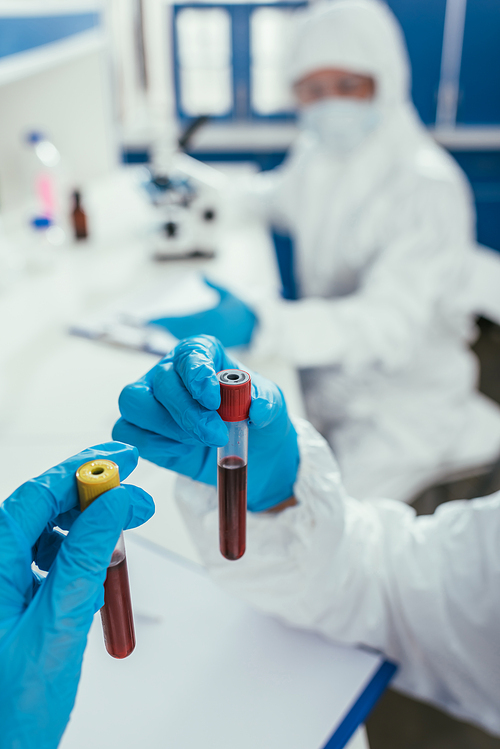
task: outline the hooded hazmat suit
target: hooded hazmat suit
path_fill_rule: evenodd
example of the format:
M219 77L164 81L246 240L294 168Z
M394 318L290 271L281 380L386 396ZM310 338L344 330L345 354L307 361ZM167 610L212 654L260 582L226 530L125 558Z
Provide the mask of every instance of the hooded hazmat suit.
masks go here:
M306 12L292 46L290 77L294 82L319 69L336 68L371 76L377 81L373 107L379 124L354 149L342 153L324 146L305 130L281 168L258 176L253 187L268 222L290 233L294 242L295 272L300 294L299 301L266 300L255 305L260 323L254 339L256 353L276 352L301 370L308 416L334 448L348 492L358 497L387 496L408 500L419 490L450 469L486 463L500 452L500 410L476 391L477 364L466 343L471 331L469 310L459 303L469 250L474 240L474 216L469 185L457 165L426 133L411 102L409 61L401 31L389 8L376 0L338 0Z

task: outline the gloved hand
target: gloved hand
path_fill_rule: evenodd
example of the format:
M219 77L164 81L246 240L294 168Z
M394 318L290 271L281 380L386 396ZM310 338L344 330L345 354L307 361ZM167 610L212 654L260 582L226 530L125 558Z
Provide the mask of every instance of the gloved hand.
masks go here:
M209 336L201 336L181 341L173 351L143 377L122 391L119 402L122 418L114 425L113 437L136 445L141 456L157 464L207 484L216 485L217 477L216 447L226 445L228 438L227 429L216 410L220 404L220 387L216 377L216 372L229 368L243 368L226 354L219 341ZM257 374L250 372L252 380L252 399L249 424L248 481L248 508L255 512L271 508L292 496L299 460L296 432L289 419L283 394L276 385Z
M241 300L222 287L217 286L205 279L205 283L220 294L220 302L214 309L182 317L167 317L150 320L148 323L162 326L179 339L202 334L212 335L219 339L224 346L228 347L249 345L257 319L250 308Z
M82 513L79 509L75 473L80 464L98 458L110 458L119 465L121 478L127 477L137 464L138 452L128 445L109 442L86 450L22 485L0 507L0 749L54 749L58 746L74 704L88 632L95 613L104 603L103 586L112 552L122 529L136 527L150 518L154 512L154 502L145 492L131 485L123 485L107 492L96 500ZM43 580L32 573L31 562L50 574ZM67 536L55 530L55 526L70 531Z

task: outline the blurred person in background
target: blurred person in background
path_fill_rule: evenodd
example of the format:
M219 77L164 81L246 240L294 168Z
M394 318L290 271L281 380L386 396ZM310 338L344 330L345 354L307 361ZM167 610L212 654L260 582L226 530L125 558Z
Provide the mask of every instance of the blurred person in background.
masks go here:
M500 451L500 409L476 391L478 365L468 346L472 330L470 311L461 300L470 248L475 240L473 201L467 180L452 158L432 140L418 117L410 98L410 67L402 30L388 7L377 0L338 0L307 10L299 22L290 55L289 74L297 104L301 134L282 167L253 177L247 193L270 226L293 239L295 277L299 292L297 300L273 299L247 300L248 304L222 288L219 307L192 317L157 319L179 338L204 333L215 335L226 345L250 344L255 354L275 353L300 369L308 417L333 446L348 491L358 497L389 496L407 501L446 470L489 463Z

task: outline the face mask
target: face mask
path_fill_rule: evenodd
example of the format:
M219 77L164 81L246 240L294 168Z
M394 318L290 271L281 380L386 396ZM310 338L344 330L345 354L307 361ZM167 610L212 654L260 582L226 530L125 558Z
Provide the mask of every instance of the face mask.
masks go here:
M299 113L299 123L302 128L315 136L321 146L338 156L347 154L359 146L369 133L376 129L381 119L378 107L373 101L369 101L350 98L336 98L332 97L306 106Z

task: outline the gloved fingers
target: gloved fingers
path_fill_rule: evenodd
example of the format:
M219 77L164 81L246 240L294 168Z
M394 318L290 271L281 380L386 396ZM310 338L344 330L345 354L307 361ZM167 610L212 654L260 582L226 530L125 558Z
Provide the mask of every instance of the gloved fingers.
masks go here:
M252 373L252 401L249 414L249 426L261 429L270 425L286 408L284 398L278 386L271 381L257 374Z
M83 654L87 636L97 604L102 601L103 585L110 560L121 531L135 511L131 509L131 504L136 502L136 497L129 491L129 487L120 486L109 491L97 498L76 520L61 547L50 572L32 604L36 610L30 614L39 618L41 626L55 638L58 649L57 660L61 663L81 645Z
M79 516L80 512L79 506L60 514L53 519L49 525L53 527L57 526L63 530L69 530L76 519Z
M168 468L174 467L177 460L189 454L192 450L197 448L198 444L195 446L175 441L163 436L131 424L122 418L117 421L113 428L113 436L120 440L136 446L141 457Z
M220 405L220 386L216 375L220 370L234 368L241 368L238 362L229 357L221 344L217 339L210 336L197 336L180 342L173 351L173 362L175 370L190 393L201 405L210 410L217 410Z
M42 533L47 524L62 514L78 506L78 500L75 473L81 465L89 461L103 458L112 460L118 464L121 478L126 478L137 465L139 451L129 445L113 442L108 442L86 449L47 471L37 478L28 481L20 487L4 502L3 507L17 526L30 549Z
M32 554L28 556L23 539L17 537L17 525L8 513L2 513L0 519L0 539L2 551L2 563L0 571L0 615L2 619L15 614L20 614L38 588L38 583L34 587L30 565L32 559L42 571L50 571L69 537L49 526L45 528L33 547ZM119 488L123 495L121 502L126 512L119 516L119 533L122 528L133 528L147 521L154 514L154 503L150 496L142 490L132 485L125 485ZM90 507L83 513L79 512L73 526L78 523L81 515L89 512ZM105 515L101 507L101 513L106 521ZM11 531L5 534L4 530Z
M233 368L245 368L238 362L229 357L218 340L208 336L198 336L181 342L175 349L173 359L174 366L186 387L196 399L207 408L217 408L220 404L220 388L216 375L219 370ZM277 385L263 377L250 371L249 373L252 379L252 402L250 410L250 426L258 428L264 428L273 422L286 406L283 396Z
M169 411L170 403L162 405L153 392L153 384L149 380L154 381L154 375L151 371L147 376L130 385L126 386L122 391L119 398L119 407L122 417L128 422L150 432L156 433L180 443L197 444L198 440L184 429L173 417ZM174 378L175 372L169 373L173 365L165 360L165 379ZM118 436L120 431L113 430L113 439L123 439Z
M285 411L279 416L267 430L253 430L249 436L249 452L251 456L251 465L260 466L258 471L249 471L248 480L248 509L253 512L260 512L276 505L292 496L299 465L299 455L296 432Z
M227 430L220 417L215 410L209 410L194 399L184 384L181 378L173 368L170 362L164 364L160 362L155 369L153 385L153 390L155 398L166 407L177 422L187 433L198 438L200 442L209 446L221 446L227 443Z
M33 548L33 562L43 571L49 571L53 563L66 536L59 531L52 528L46 528L38 539Z
M35 598L34 597L39 590L44 580L44 576L43 578L38 572L32 571L32 598Z
M6 631L2 624L7 621L13 621L16 617L20 617L32 598L32 574L31 570L32 556L32 549L22 531L6 510L4 502L0 507L0 639Z
M126 530L135 528L147 522L155 513L155 505L151 496L141 488L130 484L123 484L122 486L128 493L130 498L129 511L122 529Z

